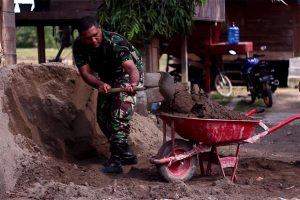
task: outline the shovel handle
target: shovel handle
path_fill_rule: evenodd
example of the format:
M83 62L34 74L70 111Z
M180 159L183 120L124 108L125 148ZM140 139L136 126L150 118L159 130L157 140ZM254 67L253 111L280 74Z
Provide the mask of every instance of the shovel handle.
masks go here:
M126 88L111 88L108 92L108 93L112 93L125 92L126 90ZM138 87L134 90L137 91L142 91L146 89L143 87Z

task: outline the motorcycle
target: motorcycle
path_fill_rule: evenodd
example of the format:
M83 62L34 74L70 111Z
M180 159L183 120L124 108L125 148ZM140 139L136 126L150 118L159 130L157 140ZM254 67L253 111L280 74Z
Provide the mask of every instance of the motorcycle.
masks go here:
M270 68L270 67L267 62L267 61L260 60L259 57L263 57L265 55L256 55L256 54L252 56L254 57L248 57L243 61L241 70L243 79L245 80L247 86L247 90L250 91L251 99L251 103L254 103L257 98L262 98L267 108L268 107L272 107L273 101L273 94L277 88L279 84L279 81L273 77L274 69Z
M192 94L195 87L200 88L202 88L204 84L203 81L203 74L202 69L197 66L190 64L189 64L188 68L189 66L188 81L189 79L191 86L190 84L190 88ZM174 77L174 81L177 82L181 82L182 77L181 70L181 64L170 64L167 66L166 73L167 71L170 75Z
M233 88L232 84L229 78L224 74L224 70L222 68L218 67L217 66L217 70L216 75L214 81L214 85L216 90L219 94L223 96L228 97L232 94ZM199 63L197 66L194 62L194 66L193 64L189 64L189 71L188 78L191 84L191 92L193 92L193 88L196 86L199 88L203 88L204 84L203 79L203 72L201 67L199 67ZM181 80L181 65L179 64L169 64L166 71L170 73L174 78L175 82L180 82Z
M230 80L218 66L217 69L217 74L214 80L214 85L216 90L219 94L223 96L228 97L232 94L233 88L232 84Z

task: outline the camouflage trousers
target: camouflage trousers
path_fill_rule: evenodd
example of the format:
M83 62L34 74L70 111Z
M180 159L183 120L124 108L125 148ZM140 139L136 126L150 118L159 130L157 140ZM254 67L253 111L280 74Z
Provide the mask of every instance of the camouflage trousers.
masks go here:
M115 93L107 95L98 95L97 104L97 120L100 127L102 131L108 139L110 143L128 143L128 137L130 130L130 122L132 118L134 110L134 106L136 102L136 97L127 95L127 93L122 92L120 93Z

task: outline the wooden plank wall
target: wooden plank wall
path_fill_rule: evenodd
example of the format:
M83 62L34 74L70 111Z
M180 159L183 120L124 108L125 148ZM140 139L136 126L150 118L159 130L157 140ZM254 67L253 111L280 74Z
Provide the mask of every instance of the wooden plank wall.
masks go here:
M212 21L225 21L225 0L207 0L207 3L203 6L198 6L195 11L195 15L193 19L195 20Z
M294 38L293 42L294 48L294 56L300 57L300 1L298 1L298 5L294 6Z
M267 47L266 53L266 59L275 60L286 60L294 56L294 44L295 38L300 37L294 33L295 19L295 0L284 0L289 4L287 6L279 2L273 3L269 0L226 0L226 23L223 24L221 30L222 40L226 41L227 33L227 28L231 22L235 22L240 29L240 41L253 41L254 47L254 51L260 52L260 47L265 46Z
M188 54L189 53L193 53L199 56L203 54L206 51L209 44L212 39L212 31L211 31L214 26L214 22L196 21L194 25L191 34L187 35ZM179 58L180 57L181 41L181 35L179 34L171 38L171 40L167 41L168 45L168 46L163 49L160 53L162 54L166 53Z

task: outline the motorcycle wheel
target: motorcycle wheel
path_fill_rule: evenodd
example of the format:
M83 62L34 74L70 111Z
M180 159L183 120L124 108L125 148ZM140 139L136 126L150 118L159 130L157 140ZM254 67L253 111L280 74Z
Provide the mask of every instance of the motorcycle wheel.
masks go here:
M265 88L263 91L263 100L267 108L268 107L272 107L273 101L272 96L272 92L269 88Z
M276 91L277 87L278 86L272 85L271 88L272 93L274 93Z
M254 89L250 89L251 103L254 103L256 99L256 95Z
M215 79L214 83L216 91L221 95L227 97L231 95L232 93L232 84L230 80L226 75L222 74L218 74Z

